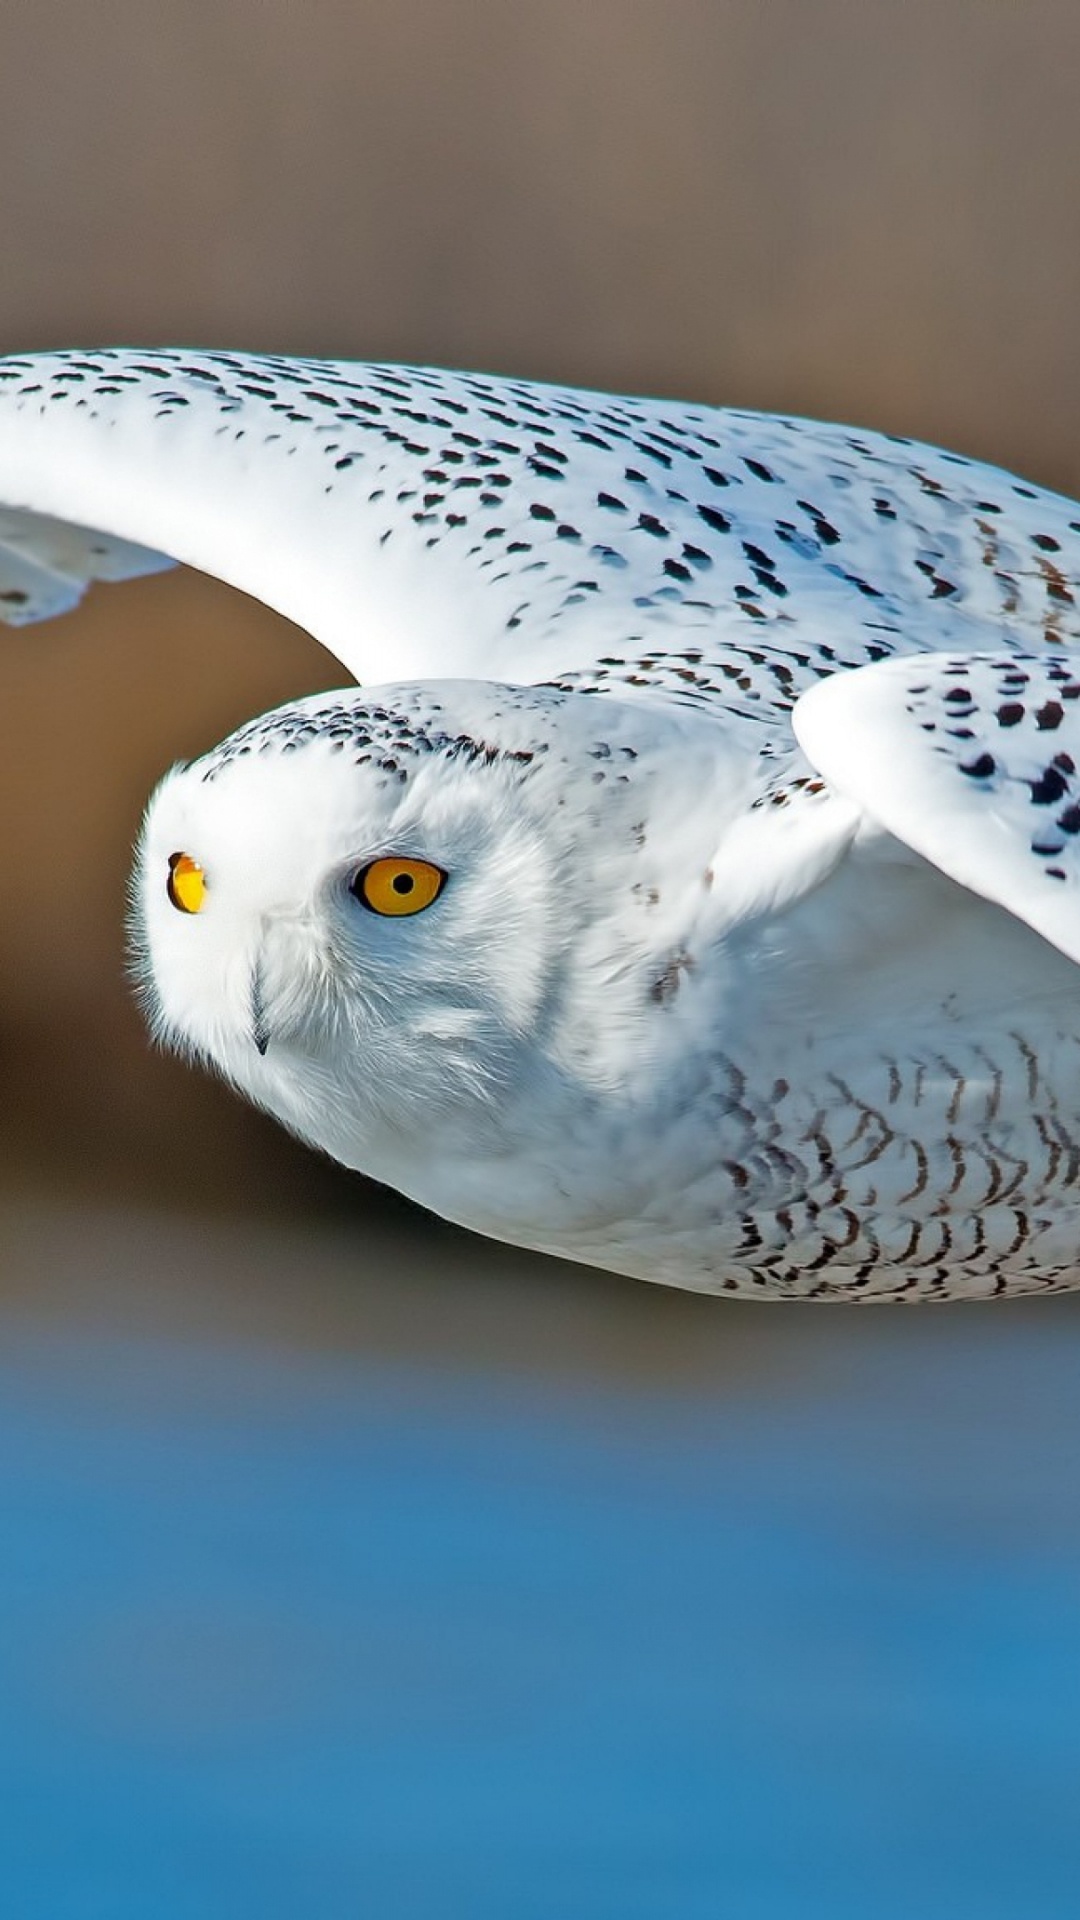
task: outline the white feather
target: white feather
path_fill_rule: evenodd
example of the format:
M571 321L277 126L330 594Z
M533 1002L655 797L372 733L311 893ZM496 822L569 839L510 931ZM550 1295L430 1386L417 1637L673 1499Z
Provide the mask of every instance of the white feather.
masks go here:
M373 689L318 697L257 721L164 784L146 816L133 918L144 990L160 1036L212 1065L307 1139L480 1230L672 1284L766 1296L949 1297L1072 1283L1080 1180L1080 888L1076 644L1080 639L1080 508L1007 474L912 443L847 428L433 371L174 350L42 355L0 362L0 618L18 623L66 610L91 580L132 576L179 560L220 576L302 623ZM450 875L434 906L413 918L379 918L349 890L364 862L389 854L426 859ZM204 911L179 913L166 892L170 857L183 850L205 866Z

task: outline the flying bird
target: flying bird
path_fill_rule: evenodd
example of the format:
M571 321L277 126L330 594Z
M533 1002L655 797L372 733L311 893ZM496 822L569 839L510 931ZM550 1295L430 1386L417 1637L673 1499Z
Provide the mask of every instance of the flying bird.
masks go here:
M359 682L267 713L163 779L146 812L131 890L134 961L153 1033L211 1068L307 1142L480 1233L673 1286L756 1297L946 1299L1074 1285L1080 1203L1080 506L989 466L890 435L767 415L589 393L471 374L226 352L104 350L0 360L0 618L17 625L65 612L94 580L119 580L182 562L223 578L305 626Z

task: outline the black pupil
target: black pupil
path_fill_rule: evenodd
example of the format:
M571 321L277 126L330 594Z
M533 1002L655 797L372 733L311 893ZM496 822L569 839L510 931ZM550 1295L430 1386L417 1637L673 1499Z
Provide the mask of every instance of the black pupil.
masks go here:
M404 873L399 873L392 880L392 888L398 895L408 895L413 889L415 884L414 879L411 875Z

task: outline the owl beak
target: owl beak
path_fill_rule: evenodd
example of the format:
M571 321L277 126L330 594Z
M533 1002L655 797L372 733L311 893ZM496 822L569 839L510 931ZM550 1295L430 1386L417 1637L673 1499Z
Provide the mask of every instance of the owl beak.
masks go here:
M261 961L256 961L251 977L249 1006L251 1039L261 1057L266 1055L271 1036L265 1007L262 977Z

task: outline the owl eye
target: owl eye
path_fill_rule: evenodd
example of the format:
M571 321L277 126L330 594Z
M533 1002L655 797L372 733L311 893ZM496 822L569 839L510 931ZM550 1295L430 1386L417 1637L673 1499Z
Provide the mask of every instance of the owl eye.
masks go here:
M205 903L206 883L204 869L190 856L180 851L170 855L167 891L170 902L177 910L189 914L198 914Z
M441 892L447 877L442 869L427 861L398 857L388 857L373 861L356 876L351 885L352 894L368 909L383 916L409 916L420 912L432 904Z

